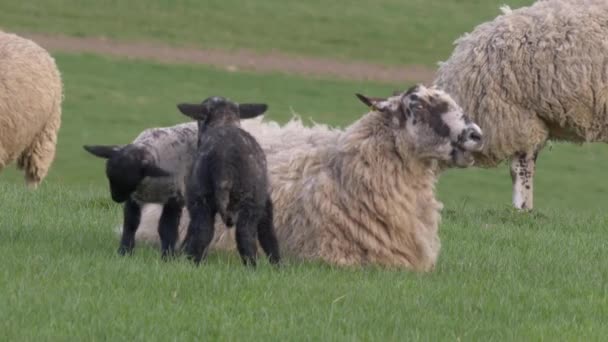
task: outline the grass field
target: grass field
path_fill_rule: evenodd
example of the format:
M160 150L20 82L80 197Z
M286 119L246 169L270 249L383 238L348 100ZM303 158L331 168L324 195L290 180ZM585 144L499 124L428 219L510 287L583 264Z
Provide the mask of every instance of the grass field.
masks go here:
M372 268L338 269L321 264L290 261L278 272L264 263L254 272L244 269L234 254L214 253L206 266L197 269L183 260L161 263L158 250L140 245L132 258L120 258L115 253L118 243L113 229L120 221L120 207L109 200L102 161L85 153L81 146L88 143L126 143L146 127L168 125L185 121L175 108L175 102L196 100L217 93L242 101L267 101L270 105L268 118L284 122L295 112L305 118L344 127L366 111L353 95L356 91L378 96L408 86L300 78L279 74L265 75L226 72L203 67L164 65L86 55L56 54L67 91L57 159L49 177L37 192L26 192L21 176L11 167L0 175L0 261L0 341L159 340L434 340L603 340L608 334L608 246L606 242L608 183L604 181L608 151L606 145L575 146L557 143L540 154L535 186L535 211L524 215L510 209L510 180L506 166L490 170L473 169L448 171L439 181L438 195L445 205L440 233L443 248L436 270L426 275ZM235 30L251 38L251 27L268 27L269 12L286 13L275 20L303 24L310 18L322 22L322 9L330 19L340 10L338 4L275 2L206 2L205 6L190 2L196 11L162 11L170 2L147 2L145 16L141 10L144 2L80 2L55 0L37 4L9 0L0 4L0 26L73 34L103 34L120 38L151 38L179 43L233 47L247 40L227 29L229 9L241 14L266 12L266 17L249 18ZM274 44L284 51L391 62L436 60L449 51L415 40L435 29L439 38L448 40L492 14L498 4L480 1L408 2L381 0L372 11L363 11L364 6L344 6L343 19L314 26L327 31L325 36L345 38L344 45L330 41L317 45L292 40L297 34L319 34L301 29L276 32L249 46L265 50ZM398 30L419 34L404 36L403 44L424 46L420 56L407 56L388 36ZM217 23L214 39L198 41L194 32L209 28L200 23L204 7ZM374 49L364 49L346 32L350 29L376 31L377 37L363 35ZM396 25L399 14L422 9L429 17L411 16L418 24ZM193 34L178 21L178 12L195 20ZM159 33L141 21L158 22L162 17L168 23ZM368 29L352 24L364 17L370 21ZM377 48L393 50L385 54L365 55ZM116 17L115 26L102 18ZM445 13L452 13L454 20L445 20Z
M459 0L441 1L415 0L339 1L308 0L300 1L267 0L263 1L223 0L202 1L188 0L133 0L129 1L109 0L60 0L34 1L4 0L0 6L0 27L24 30L82 35L98 35L123 39L151 39L177 45L185 44L204 47L245 48L263 51L274 49L291 53L371 61L393 64L415 63L432 66L449 55L453 40L479 23L499 15L499 5L506 4L514 7L531 4L533 0Z

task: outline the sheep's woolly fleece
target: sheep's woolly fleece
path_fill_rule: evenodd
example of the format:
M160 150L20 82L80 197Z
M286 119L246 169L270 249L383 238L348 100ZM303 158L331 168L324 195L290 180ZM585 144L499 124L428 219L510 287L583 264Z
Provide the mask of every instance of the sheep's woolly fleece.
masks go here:
M242 121L242 126L258 140L267 154L275 213L274 220L281 253L308 260L320 259L335 265L360 265L368 263L427 271L433 268L440 250L438 227L442 205L434 197L435 174L428 166L415 162L403 164L402 160L396 163L395 149L382 149L373 141L386 143L379 122L381 114L371 111L344 131L334 130L322 124L307 128L296 118L282 127L275 123L265 123L258 119ZM141 224L136 236L137 240L158 243L157 226L161 208L156 205L147 205L143 211ZM213 247L221 249L234 249L234 234L218 222ZM180 237L183 238L185 228L189 220L185 212L180 227ZM406 177L391 177L403 173L402 167L407 168ZM369 159L365 162L358 158Z
M485 149L475 157L478 165L493 166L517 154L535 155L549 139L577 142L607 142L608 136L608 0L546 0L537 2L531 6L513 10L503 6L503 14L493 20L477 26L470 34L466 34L457 40L455 49L448 60L440 64L434 84L449 93L472 119L481 126L486 140Z
M61 124L61 105L63 98L61 77L54 60L45 50L32 41L13 34L0 32L0 171L16 159L18 168L24 171L27 185L34 188L45 178L54 159L58 132Z

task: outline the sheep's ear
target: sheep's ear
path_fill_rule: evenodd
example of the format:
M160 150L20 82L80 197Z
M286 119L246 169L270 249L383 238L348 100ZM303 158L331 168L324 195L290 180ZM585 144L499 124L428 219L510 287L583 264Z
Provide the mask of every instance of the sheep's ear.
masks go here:
M124 147L121 145L84 145L83 148L90 153L96 156L101 158L108 159L120 151Z
M202 120L205 118L207 114L205 108L200 104L181 103L177 105L177 106L180 112L185 115L196 120Z
M166 177L171 175L171 173L155 165L148 164L150 165L144 165L144 172L145 176L152 177Z
M368 97L364 95L358 93L354 95L356 95L358 99L371 109L374 110L383 111L387 109L388 108L388 104L385 98L372 97Z
M268 108L269 107L265 104L246 103L248 104L239 104L239 110L240 118L242 119L246 119L256 117L264 113Z

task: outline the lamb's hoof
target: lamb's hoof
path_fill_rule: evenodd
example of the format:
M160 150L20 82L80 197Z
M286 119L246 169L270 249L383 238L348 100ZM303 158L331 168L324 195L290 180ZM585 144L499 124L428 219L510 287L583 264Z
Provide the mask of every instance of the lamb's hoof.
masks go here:
M162 251L161 259L164 261L169 261L175 259L179 256L180 253L174 249L168 249Z
M131 255L132 255L133 249L132 247L124 246L120 246L117 251L118 254L122 256Z

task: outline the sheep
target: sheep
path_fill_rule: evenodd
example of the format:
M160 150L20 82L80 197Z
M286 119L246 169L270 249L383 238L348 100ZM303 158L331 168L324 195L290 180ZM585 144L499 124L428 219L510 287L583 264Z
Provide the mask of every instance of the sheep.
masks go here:
M178 236L178 227L184 204L185 180L192 162L192 157L196 151L196 142L197 130L196 123L191 122L168 127L147 129L137 136L132 143L124 145L84 145L84 149L95 156L106 159L106 175L108 179L112 199L118 203L123 203L123 223L122 236L118 251L120 255L132 254L135 244L135 234L141 221L141 206L146 203L157 203L162 205L162 212L158 225L158 232L161 242L163 259L175 255L175 246Z
M0 31L0 172L15 160L19 169L24 171L26 185L31 189L36 189L48 174L55 156L58 132L60 128L63 96L63 87L60 73L54 60L47 51L32 41L13 34Z
M418 85L386 99L372 98L360 95L359 99L372 108L369 112L344 130L331 130L325 126L308 128L298 135L298 122L289 122L284 131L277 125L243 121L243 125L261 144L267 155L270 176L271 196L275 207L274 223L282 253L303 260L320 260L332 265L347 266L376 265L409 269L417 271L429 271L434 268L440 249L438 230L442 205L435 197L436 167L438 161L447 161L456 166L466 167L472 164L472 152L481 150L483 145L482 132L475 123L471 122L452 98L440 89ZM153 224L157 208L146 208L139 238L150 241L151 236L148 232ZM215 249L231 248L224 225L218 224L215 229L220 233L213 243ZM188 217L184 217L182 225L187 224ZM291 139L298 143L287 143Z
M184 244L188 256L198 264L205 256L214 234L215 215L219 213L226 227L236 226L236 239L238 250L245 265L256 266L256 235L271 264L277 264L280 260L278 244L273 225L273 207L269 192L266 160L263 150L255 139L248 133L239 127L240 118L254 117L262 114L268 109L266 104L237 104L226 98L216 96L207 98L200 104L184 103L177 105L181 113L198 121L198 151L188 179L186 190L187 206L191 218Z
M509 159L512 182L512 203L515 208L525 211L533 209L533 180L537 157L548 141L557 140L579 143L608 141L608 38L608 3L604 0L546 0L515 10L503 8L503 14L477 27L454 42L456 46L448 60L440 64L433 84L451 95L484 131L486 143L482 151L474 154L477 166L494 167Z

